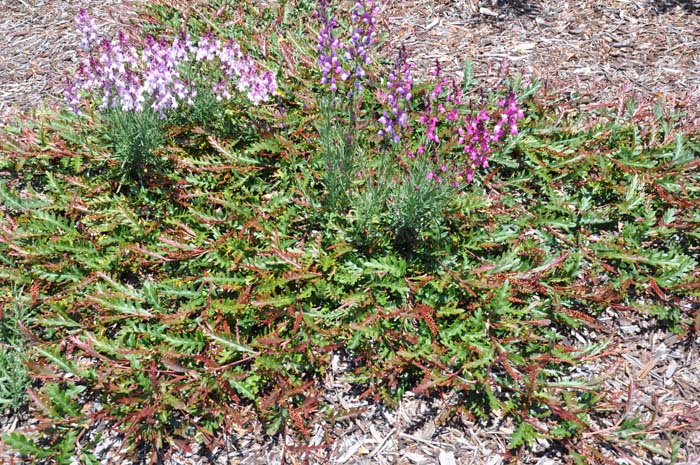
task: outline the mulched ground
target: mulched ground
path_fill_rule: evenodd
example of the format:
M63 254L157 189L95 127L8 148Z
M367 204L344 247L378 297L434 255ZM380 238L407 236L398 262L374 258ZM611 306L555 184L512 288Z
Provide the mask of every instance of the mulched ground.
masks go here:
M551 80L559 90L567 92L591 93L590 99L599 101L618 98L622 90L628 96L683 98L700 90L700 1L602 0L549 2L533 0L504 0L487 2L474 0L413 0L393 2L388 14L394 42L406 44L421 69L432 66L437 58L452 74L459 75L465 58L472 59L483 76L507 61L512 69Z
M684 126L696 132L700 126L700 2L691 0L588 0L550 1L408 0L391 2L386 9L386 22L392 39L387 47L405 44L419 73L427 73L438 59L447 74L459 77L465 57L474 62L477 77L489 81L506 63L510 70L541 77L548 87L557 89L564 105L575 101L578 108L615 107L631 97L650 103L656 100L665 101L666 108L685 113ZM614 334L571 333L583 344L593 340L611 340L616 352L605 360L580 368L580 377L601 376L614 395L609 416L599 419L600 435L636 412L646 421L654 420L655 438L666 443L674 437L680 445L677 464L700 464L700 365L697 340L681 340L635 314L612 312L600 318L615 330ZM464 417L445 422L440 414L450 399L418 399L410 396L393 412L356 398L342 378L346 363L338 359L326 380L329 401L347 410L356 409L359 415L338 422L332 431L327 425L314 433L312 444L328 434L337 440L328 458L319 459L318 463L345 464L458 464L497 465L506 462L501 455L512 426L496 418L491 424L476 424ZM132 27L136 16L129 2L121 0L0 0L0 89L0 120L34 108L44 99L51 105L59 104L65 73L75 66L78 40L73 31L73 18L82 6L93 12L105 32ZM294 457L281 441L266 441L261 425L250 425L230 434L212 455L197 451L172 457L168 464L277 464L284 453L289 461ZM547 465L563 463L557 452L543 440L520 463ZM119 452L120 438L107 434L100 447L103 463L133 463ZM626 464L669 464L669 459L638 448L621 451L628 456ZM14 417L0 421L3 433L21 426ZM0 445L0 462L22 464ZM697 302L686 302L687 308L699 311Z

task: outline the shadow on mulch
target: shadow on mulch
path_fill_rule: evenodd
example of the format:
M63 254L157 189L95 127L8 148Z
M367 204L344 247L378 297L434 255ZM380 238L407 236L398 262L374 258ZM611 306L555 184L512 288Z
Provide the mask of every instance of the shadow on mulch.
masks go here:
M507 16L520 16L535 17L541 10L541 6L538 1L528 0L497 0L496 3L500 12ZM700 0L648 0L658 14L662 14L671 12L677 8L679 8L690 14L696 15L700 15Z
M660 14L671 12L678 7L690 14L696 15L700 14L700 1L696 0L651 0L651 4L655 7L657 13Z
M542 10L538 2L531 0L498 0L497 3L499 10L507 15L534 17Z

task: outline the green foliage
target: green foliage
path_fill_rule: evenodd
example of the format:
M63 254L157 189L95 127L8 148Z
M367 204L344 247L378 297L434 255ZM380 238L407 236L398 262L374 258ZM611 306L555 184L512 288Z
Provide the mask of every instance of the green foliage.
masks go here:
M530 446L534 441L536 437L535 431L529 423L525 422L521 422L517 427L513 434L511 435L510 440L508 445L509 449L517 448L521 446L526 445Z
M130 451L145 445L159 451L185 440L208 441L225 429L258 416L272 434L293 429L303 436L326 412L320 382L335 353L349 357L353 367L345 377L368 396L391 405L409 390L424 396L453 391L461 401L451 407L484 419L497 415L514 421L509 449L529 448L539 437L570 448L587 431L606 394L595 380L574 379L573 368L604 353L604 344L578 348L569 341L572 329L587 326L603 333L611 330L596 318L604 309L643 311L683 336L693 331L691 316L680 303L698 296L699 140L681 135L669 139L671 127L654 134L620 118L560 119L533 99L519 137L494 155L489 175L461 192L448 195L437 187L418 194L409 177L394 187L383 181L392 169L380 154L374 132L347 132L348 115L333 113L314 87L312 34L304 30L292 2L253 18L250 5L237 9L216 0L190 16L187 26L194 34L231 26L232 35L267 44L266 57L282 68L278 101L255 108L217 107L205 99L150 140L132 141L125 134L98 138L102 122L76 122L60 114L7 130L0 140L0 331L3 347L17 346L0 357L0 400L4 409L21 407L28 380L24 370L27 360L34 376L33 413L42 421L36 438L13 432L2 440L21 454L65 464L73 454L85 463L96 463L84 431L105 420L125 434ZM150 11L163 20L150 26L172 35L186 14L161 4ZM104 153L120 152L141 183L132 184L106 167ZM640 424L629 420L613 440L639 440ZM169 157L168 169L147 164L146 153ZM377 102L366 97L367 119ZM358 170L370 174L361 182L354 176Z
M363 157L359 147L355 131L348 122L342 123L341 118L350 119L351 115L340 115L339 109L334 108L337 104L332 96L324 96L319 103L319 111L321 115L318 127L321 150L318 158L319 167L324 173L323 181L327 192L325 202L326 206L332 211L342 214L346 213L353 205L353 188L358 182L362 182L358 175L365 172L366 167L361 166ZM374 205L381 205L383 199L379 198Z
M32 315L31 306L23 292L24 288L19 284L3 289L9 293L4 301L5 305L0 306L0 346L2 350L0 354L0 411L17 411L24 408L26 403L26 389L31 381L24 363L27 359L26 351L28 344L22 330L31 324Z
M411 167L410 172L404 173L402 181L396 184L389 184L391 188L388 197L388 229L393 232L394 242L398 247L412 249L425 240L429 243L427 250L435 246L435 242L439 241L441 231L445 225L445 221L455 210L455 195L457 191L446 183L426 182L430 167L419 159Z
M105 137L115 160L119 163L120 184L127 182L142 182L149 169L152 171L162 169L162 162L156 154L156 150L163 147L165 140L164 129L165 121L154 111L150 107L146 106L143 111L125 111L120 108L111 108L102 112L104 123Z
M52 455L47 449L39 446L33 441L29 439L24 435L16 432L13 432L3 436L3 439L8 445L12 447L18 452L22 454L40 459L46 458Z
M69 397L77 391L83 391L81 387L66 389L50 383L46 388L47 396L41 398L43 408L52 409L50 414L54 424L40 433L41 438L31 438L25 434L17 432L2 435L2 441L23 455L41 460L41 463L53 463L57 465L68 465L75 463L78 441L82 428L76 424L69 424L66 420L66 414L71 420L81 416L76 406ZM86 464L97 463L94 454L88 451L81 451L78 456L81 462ZM86 442L85 446L95 446Z

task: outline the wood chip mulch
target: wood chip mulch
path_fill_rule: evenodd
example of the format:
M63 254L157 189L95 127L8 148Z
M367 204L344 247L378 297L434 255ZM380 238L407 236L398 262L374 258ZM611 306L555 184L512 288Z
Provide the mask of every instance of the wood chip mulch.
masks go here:
M665 101L667 106L687 112L690 120L697 123L700 116L700 1L661 0L600 0L549 2L534 0L501 0L497 1L459 0L410 0L391 2L387 12L392 46L406 45L420 74L431 72L437 59L446 74L460 78L465 59L473 61L477 77L488 82L496 76L505 62L510 71L538 77L561 93L575 98L579 104L617 101L621 95L632 98Z
M700 128L700 1L690 0L588 0L550 1L409 0L390 2L384 12L391 39L388 47L405 44L419 74L427 74L438 59L447 74L459 77L465 57L473 61L477 77L489 82L506 61L511 70L537 76L559 92L585 106L606 105L624 96L650 101L661 100L670 108L686 114L685 123L691 128ZM580 368L579 377L601 377L612 394L609 414L597 417L597 432L587 436L588 443L611 435L617 425L637 413L649 424L649 436L665 447L676 441L678 451L675 464L700 465L700 340L684 340L657 328L652 321L618 311L602 317L616 332L612 335L611 356ZM452 399L421 399L409 395L396 410L389 410L360 399L343 380L344 362L338 359L325 382L331 404L356 413L338 421L333 429L326 425L315 430L310 443L320 442L325 434L335 439L335 446L310 463L337 464L454 464L497 465L507 463L502 454L513 426L496 418L489 424L472 422L469 418L443 419L444 406ZM0 120L35 108L42 100L59 105L66 71L75 67L77 43L73 19L82 6L93 13L104 32L133 27L136 15L127 0L0 0L0 94ZM166 464L260 464L295 463L292 444L284 444L282 439L266 439L259 424L231 432L224 445L207 454L202 451L175 455ZM672 463L669 456L640 447L621 446L615 453L627 463L638 465ZM541 440L519 463L549 465L565 463L560 451ZM101 463L125 464L138 462L119 453L120 438L107 433L100 447ZM588 332L571 334L583 344L611 337ZM24 463L0 443L0 463ZM15 417L0 420L0 433L22 427ZM687 303L698 311L697 303Z

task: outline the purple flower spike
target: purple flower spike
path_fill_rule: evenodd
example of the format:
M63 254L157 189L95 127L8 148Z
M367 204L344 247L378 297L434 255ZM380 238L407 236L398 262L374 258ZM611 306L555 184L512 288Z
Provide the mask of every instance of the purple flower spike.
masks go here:
M518 107L516 95L511 91L506 98L499 101L499 106L503 108L503 114L502 112L500 127L502 132L503 123L509 126L511 135L517 135L518 131L517 122L524 117L524 112Z
M345 37L337 30L339 23L333 18L329 0L318 0L318 7L315 13L320 22L320 29L317 39L318 65L322 75L321 83L333 91L337 90L340 84L352 78L355 87L348 90L348 96L354 95L355 91L360 90L364 87L363 83L367 75L366 67L372 63L371 50L376 40L376 29L379 6L376 0L357 0L351 12L351 30L347 31Z
M377 17L379 13L379 7L376 1L370 0L357 0L352 11L353 30L346 48L345 58L351 61L355 61L354 76L359 79L356 82L358 89L362 87L361 81L366 75L364 67L372 63L370 51L375 41L376 33Z
M334 37L334 30L339 24L331 17L330 6L328 0L320 0L316 14L320 21L321 27L317 38L318 64L322 74L321 84L328 85L333 89L336 85L336 79L345 73L340 63L338 56L338 52L341 48L340 41Z
M399 143L400 137L399 132L408 126L409 120L407 111L409 108L409 103L412 96L412 87L413 81L409 65L406 60L407 55L404 47L399 52L388 78L386 86L387 97L387 101L389 108L389 112L385 112L379 121L382 126L379 132L379 136L390 136L395 143Z
M69 82L64 90L64 97L69 107L76 115L80 115L80 110L79 108L80 104L80 100L79 89L76 83Z

